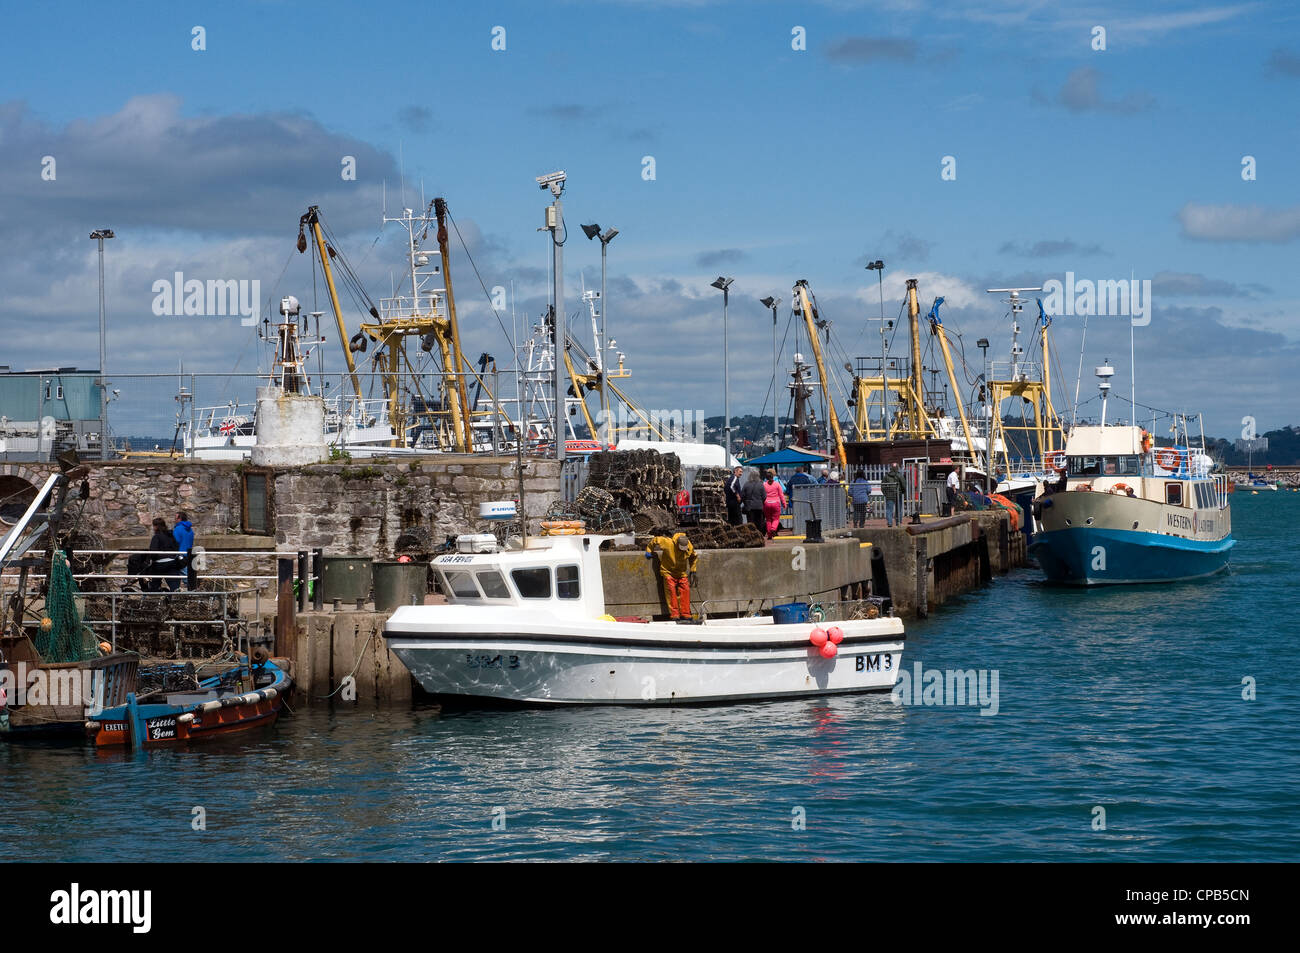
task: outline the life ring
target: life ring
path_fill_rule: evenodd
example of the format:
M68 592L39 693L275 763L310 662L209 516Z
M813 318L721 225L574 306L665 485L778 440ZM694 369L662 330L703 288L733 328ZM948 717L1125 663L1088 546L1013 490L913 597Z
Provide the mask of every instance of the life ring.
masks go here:
M1065 471L1067 464L1067 457L1064 451L1050 452L1044 456L1044 463L1047 468L1060 472Z
M1141 452L1146 453L1150 451L1152 447L1152 438L1150 433L1143 429L1141 432Z
M1106 491L1112 494L1118 494L1122 493L1126 495L1129 493L1131 488L1127 484L1121 483L1116 483Z
M1092 490L1091 484L1085 483L1074 487L1073 489L1077 491L1083 491L1088 492Z
M1181 452L1167 448L1155 451L1155 461L1157 465L1166 470L1175 471L1181 468Z

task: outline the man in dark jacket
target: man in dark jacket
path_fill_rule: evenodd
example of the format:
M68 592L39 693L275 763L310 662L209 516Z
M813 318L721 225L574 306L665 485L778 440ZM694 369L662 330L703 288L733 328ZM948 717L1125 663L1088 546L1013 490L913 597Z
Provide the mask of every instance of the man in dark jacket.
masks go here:
M901 527L902 519L901 503L906 498L906 483L897 463L891 463L890 467L881 480L881 489L886 501L886 514L887 526L893 526L896 519Z
M751 470L750 474L741 491L741 502L748 522L757 528L765 536L763 508L765 499L765 489L764 484L757 470Z
M743 522L741 494L743 488L742 475L744 469L740 466L736 466L724 484L729 525L739 525Z
M806 484L812 484L815 482L811 476L809 465L805 464L790 478L788 486L792 488L797 485Z
M186 512L181 511L176 514L176 524L172 530L177 549L183 553L182 559L186 572L186 589L191 590L196 589L196 574L192 565L193 559L193 548L195 536L192 524Z

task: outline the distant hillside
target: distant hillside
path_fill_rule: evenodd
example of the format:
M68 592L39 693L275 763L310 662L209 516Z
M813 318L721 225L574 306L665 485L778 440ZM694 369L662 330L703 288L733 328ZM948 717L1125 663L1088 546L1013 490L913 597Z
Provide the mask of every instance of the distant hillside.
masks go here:
M1256 469L1270 465L1279 466L1300 465L1300 428L1294 425L1258 435L1268 440L1268 451L1249 454L1239 451L1236 446L1236 441L1217 438L1207 438L1207 448L1216 459L1220 459L1228 466L1251 466Z

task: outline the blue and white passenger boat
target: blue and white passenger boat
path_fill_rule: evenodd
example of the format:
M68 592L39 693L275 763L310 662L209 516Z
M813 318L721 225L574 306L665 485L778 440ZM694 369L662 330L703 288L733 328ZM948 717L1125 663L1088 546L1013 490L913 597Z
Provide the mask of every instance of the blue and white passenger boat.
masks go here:
M1193 447L1183 425L1181 442L1171 447L1155 448L1148 433L1138 426L1105 426L1104 385L1102 426L1075 426L1068 436L1065 451L1050 455L1049 464L1059 475L1032 504L1038 528L1028 547L1050 582L1081 586L1170 582L1207 577L1226 570L1233 545L1227 476L1210 472L1212 461L1201 447Z

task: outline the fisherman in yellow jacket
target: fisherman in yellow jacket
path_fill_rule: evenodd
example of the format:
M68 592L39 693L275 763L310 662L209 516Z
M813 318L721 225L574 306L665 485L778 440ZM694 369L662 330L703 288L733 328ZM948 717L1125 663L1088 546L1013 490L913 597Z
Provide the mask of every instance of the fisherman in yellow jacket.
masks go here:
M671 620L692 619L690 599L690 576L695 573L698 563L698 556L685 533L678 532L671 537L663 536L654 537L645 553L647 559L652 558L657 550L659 557L659 568Z

